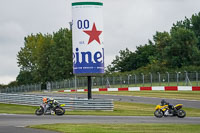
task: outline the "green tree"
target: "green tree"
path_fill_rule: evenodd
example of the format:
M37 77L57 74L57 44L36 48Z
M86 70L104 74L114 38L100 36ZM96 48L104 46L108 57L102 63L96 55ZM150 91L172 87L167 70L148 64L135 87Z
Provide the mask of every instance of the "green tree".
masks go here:
M32 77L32 72L31 71L21 70L20 71L16 79L16 80L19 86L20 85L29 84L34 83L33 76Z
M197 43L199 50L200 48L200 12L197 14L192 15L191 20L190 18L191 24L191 30L194 31L195 34L198 40L198 45Z
M169 33L167 32L156 32L156 33L153 37L153 41L154 39L157 54L156 55L156 59L153 60L158 60L159 63L164 63L165 65L166 60L165 62L164 52L165 48L169 45L171 44L171 37Z
M185 19L181 21L177 21L177 22L175 25L174 23L172 28L173 30L179 28L183 28L191 30L194 32L196 37L197 37L198 41L197 45L200 50L200 12L197 14L193 14L191 18L189 18L185 17Z
M194 65L192 64L198 63L197 56L199 55L199 51L197 48L197 43L198 41L193 31L183 28L177 28L171 30L171 43L165 47L164 52L164 56L167 61L167 66L171 67L172 68L177 67L179 68L183 66Z
M129 72L131 68L129 62L130 62L130 58L133 53L127 48L124 50L120 50L119 54L121 55L119 57L118 54L112 62L112 67L110 64L107 68L109 72L119 72L117 71L122 72L124 72L129 70Z
M136 64L136 68L134 69L137 69L141 67L145 66L150 63L150 59L156 55L157 54L155 45L150 41L148 42L150 43L143 45L145 46L141 46L137 47L136 52L135 50L136 56L135 60L131 60L134 61L131 63Z
M49 61L50 65L49 73L51 78L55 81L56 80L61 80L69 78L72 76L73 69L72 52L72 36L71 31L64 29L60 29L59 31L53 34L53 40L55 44L53 46L51 50L50 59Z
M62 80L71 77L70 73L72 73L72 36L71 32L67 29L61 29L57 32L53 33L53 35L48 34L44 35L40 33L35 35L32 35L25 37L24 47L18 52L17 58L18 62L18 66L20 67L20 72L17 78L18 82L21 84L33 83L40 82L44 83L48 81Z
M117 72L115 71L122 72L129 71L138 69L139 68L145 66L149 63L150 63L150 57L154 57L156 53L155 45L150 41L149 42L148 46L147 44L143 46L142 45L136 48L138 49L134 52L132 52L127 48L124 50L120 50L120 56L116 56L112 63L112 67L110 64L107 68L109 73L110 72Z

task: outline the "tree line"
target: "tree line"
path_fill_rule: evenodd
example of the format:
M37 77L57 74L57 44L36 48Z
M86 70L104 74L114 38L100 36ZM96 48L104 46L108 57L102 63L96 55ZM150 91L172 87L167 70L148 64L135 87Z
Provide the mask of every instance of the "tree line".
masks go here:
M190 71L199 70L200 61L199 56L200 58L200 13L195 14L190 18L185 17L185 19L181 21L176 22L171 28L169 32L163 31L165 32L156 32L153 36L153 40L149 40L147 44L138 46L134 52L130 51L127 47L125 50L121 50L112 62L107 68L107 73L126 72L142 72L146 73L151 72L161 72L181 70L186 70Z

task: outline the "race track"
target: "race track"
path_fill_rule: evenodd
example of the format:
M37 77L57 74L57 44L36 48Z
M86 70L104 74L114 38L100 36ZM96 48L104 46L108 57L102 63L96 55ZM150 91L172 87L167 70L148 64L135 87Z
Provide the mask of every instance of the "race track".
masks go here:
M200 117L187 117L183 118L171 117L155 118L154 116L95 116L75 115L66 115L62 116L50 115L37 116L33 115L25 115L7 114L0 114L0 126L16 126L21 127L30 125L41 124L61 123L174 123L181 124L179 123L192 124L200 124Z
M131 102L138 103L153 104L155 105L160 104L161 100L164 99L168 102L174 105L177 104L183 104L183 107L198 108L200 108L200 101L198 100L191 100L177 99L161 98L147 97L133 96L129 96L113 95L103 95L97 94L99 95L93 95L92 98L109 99L113 99L114 101ZM87 94L69 93L61 94L51 93L47 93L42 95L49 96L64 96L74 98L87 98ZM40 95L42 94L37 94Z

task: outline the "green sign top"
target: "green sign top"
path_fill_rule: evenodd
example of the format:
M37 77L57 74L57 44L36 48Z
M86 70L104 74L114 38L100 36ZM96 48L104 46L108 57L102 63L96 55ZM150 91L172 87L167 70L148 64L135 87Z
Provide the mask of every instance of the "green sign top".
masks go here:
M76 3L72 3L72 6L85 5L94 5L103 6L103 3L99 2L74 2Z

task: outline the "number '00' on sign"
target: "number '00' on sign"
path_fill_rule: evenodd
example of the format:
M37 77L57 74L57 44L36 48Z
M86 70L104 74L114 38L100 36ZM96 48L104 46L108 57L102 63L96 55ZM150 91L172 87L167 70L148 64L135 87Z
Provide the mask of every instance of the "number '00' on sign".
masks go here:
M88 29L90 25L89 24L89 20L86 19L86 20L81 21L83 20L78 20L77 23L77 28L80 29Z

